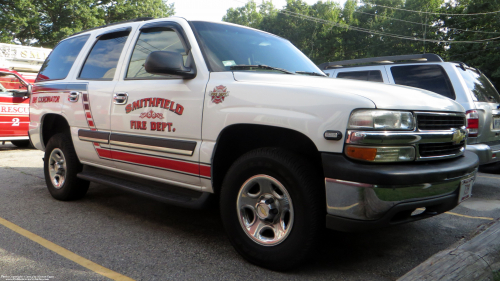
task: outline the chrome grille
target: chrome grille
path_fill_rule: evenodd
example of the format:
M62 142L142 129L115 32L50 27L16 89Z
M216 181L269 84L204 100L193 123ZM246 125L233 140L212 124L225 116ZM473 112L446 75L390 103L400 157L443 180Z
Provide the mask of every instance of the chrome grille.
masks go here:
M437 115L431 114L416 114L417 122L417 126L419 130L444 130L457 129L462 127L466 125L465 116L461 115L454 115L456 114L451 115L441 114Z
M465 144L464 140L458 144L455 144L451 142L442 143L438 143L420 144L419 147L419 153L421 157L433 157L450 155L454 155L458 154L463 151L463 149Z

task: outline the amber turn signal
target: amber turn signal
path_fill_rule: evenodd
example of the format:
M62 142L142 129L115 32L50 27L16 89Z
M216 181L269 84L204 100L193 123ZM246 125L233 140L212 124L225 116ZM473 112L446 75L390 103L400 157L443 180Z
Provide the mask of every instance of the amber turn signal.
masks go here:
M376 148L372 148L358 147L350 146L346 148L346 155L350 157L356 159L368 161L373 161L375 158L377 154L377 150Z

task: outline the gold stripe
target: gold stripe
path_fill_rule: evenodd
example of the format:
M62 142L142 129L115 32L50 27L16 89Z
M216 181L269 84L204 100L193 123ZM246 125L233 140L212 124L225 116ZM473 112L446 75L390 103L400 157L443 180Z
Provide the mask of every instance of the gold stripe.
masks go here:
M120 274L97 264L78 255L41 237L18 226L0 217L0 224L25 237L56 253L86 268L94 272L113 280L122 281L133 281L135 280Z

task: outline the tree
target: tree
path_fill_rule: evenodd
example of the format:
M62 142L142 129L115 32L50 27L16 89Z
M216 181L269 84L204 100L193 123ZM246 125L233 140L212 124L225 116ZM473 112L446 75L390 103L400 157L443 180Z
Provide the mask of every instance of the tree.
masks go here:
M174 3L168 5L167 1L159 0L59 0L0 0L0 42L19 43L25 45L32 45L48 47L52 47L63 38L80 31L98 26L139 17L166 17L174 14Z

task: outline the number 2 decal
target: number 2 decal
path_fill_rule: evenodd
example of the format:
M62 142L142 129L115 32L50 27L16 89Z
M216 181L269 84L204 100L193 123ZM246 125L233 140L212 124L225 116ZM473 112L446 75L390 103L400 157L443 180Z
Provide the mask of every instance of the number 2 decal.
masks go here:
M19 126L20 124L20 119L18 118L13 118L12 121L13 122L12 126Z

